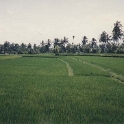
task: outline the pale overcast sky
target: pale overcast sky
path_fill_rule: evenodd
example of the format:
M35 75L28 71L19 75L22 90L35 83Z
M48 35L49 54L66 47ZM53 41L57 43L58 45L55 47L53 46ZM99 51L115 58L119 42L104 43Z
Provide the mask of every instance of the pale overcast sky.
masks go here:
M28 44L29 42L33 44L35 43L39 45L42 40L47 41L47 39L62 38L65 36L69 38L70 43L74 42L73 41L72 37L74 34L75 38L74 43L81 43L81 40L84 35L86 35L90 41L93 37L97 39L98 39L100 34L103 31L107 31L110 35L113 27L113 25L117 20L121 22L123 26L124 24L124 0L0 0L0 43L2 43L6 41L8 41L12 43L23 43L21 42Z

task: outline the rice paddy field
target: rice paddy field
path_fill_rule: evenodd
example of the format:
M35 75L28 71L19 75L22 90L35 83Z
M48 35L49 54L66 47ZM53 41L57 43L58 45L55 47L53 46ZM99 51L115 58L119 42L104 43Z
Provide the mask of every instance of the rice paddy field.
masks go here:
M44 56L25 56L11 55L9 56L0 56L0 124L124 124L124 58L92 56L59 56L57 57L52 55Z

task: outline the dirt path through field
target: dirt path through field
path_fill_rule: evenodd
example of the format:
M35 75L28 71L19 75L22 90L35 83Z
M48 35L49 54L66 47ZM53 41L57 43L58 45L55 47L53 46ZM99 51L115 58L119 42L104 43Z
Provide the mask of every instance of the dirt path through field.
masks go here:
M69 63L66 62L66 61L59 59L57 60L59 60L66 64L66 65L68 72L68 76L74 76L73 70L70 66Z
M122 75L119 75L113 72L108 69L106 69L102 67L95 64L93 64L89 62L87 62L83 60L69 57L69 58L80 61L81 62L90 66L92 66L98 69L109 73L111 78L118 81L119 82L124 84L124 79Z

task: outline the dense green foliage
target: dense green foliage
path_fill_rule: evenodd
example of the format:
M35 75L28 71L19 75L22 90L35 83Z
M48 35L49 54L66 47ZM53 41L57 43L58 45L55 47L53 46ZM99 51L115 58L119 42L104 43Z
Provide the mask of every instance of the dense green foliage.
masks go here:
M76 60L77 59L80 59L97 64L104 67L106 69L110 69L116 73L124 75L123 70L124 70L124 66L122 66L124 59L113 58L91 57L83 56L79 57L73 56L69 57L63 56L59 58L69 63L72 68L74 72L74 76L68 77L66 65L56 57L52 56L24 57L16 58L12 56L0 56L0 114L0 123L7 124L23 124L27 123L34 124L71 124L80 124L84 123L89 124L97 124L101 123L114 124L119 124L124 123L124 117L123 119L124 111L124 84L110 77L109 73L103 71L99 69L86 64ZM75 57L76 59L70 59ZM108 65L104 64L108 62ZM117 69L121 67L123 69Z
M38 45L34 44L33 47L31 43L30 43L26 45L25 43L21 43L20 45L17 43L11 43L7 41L3 44L0 44L0 54L31 54L48 53L54 53L57 55L59 55L59 53L96 53L124 53L124 31L123 33L121 22L117 21L114 25L112 32L112 36L108 34L104 31L103 31L98 40L98 41L94 38L93 38L90 40L88 40L87 36L83 36L82 39L82 41L77 41L80 42L79 44L69 43L69 39L65 37L63 39L55 38L52 40L48 39L45 43L42 39L42 42ZM75 39L75 36L72 36L73 40Z

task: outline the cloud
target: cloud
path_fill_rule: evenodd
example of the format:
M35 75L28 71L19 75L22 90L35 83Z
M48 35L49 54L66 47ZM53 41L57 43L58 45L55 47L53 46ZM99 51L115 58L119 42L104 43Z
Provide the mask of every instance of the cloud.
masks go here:
M13 13L15 12L11 10L7 10L7 13L11 15L15 14Z
M0 33L3 33L5 30L6 29L4 25L0 25Z

